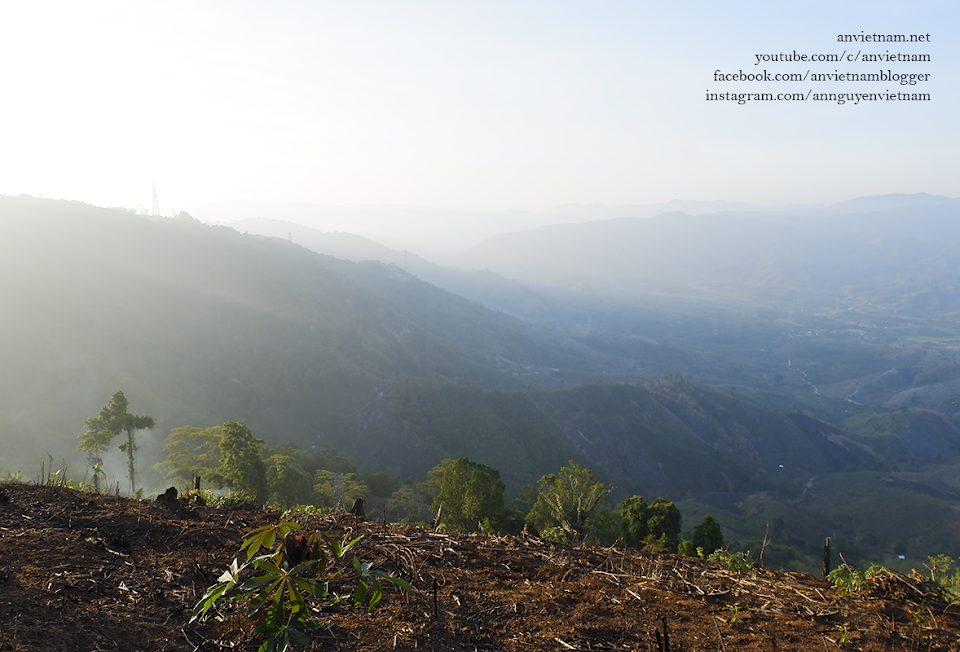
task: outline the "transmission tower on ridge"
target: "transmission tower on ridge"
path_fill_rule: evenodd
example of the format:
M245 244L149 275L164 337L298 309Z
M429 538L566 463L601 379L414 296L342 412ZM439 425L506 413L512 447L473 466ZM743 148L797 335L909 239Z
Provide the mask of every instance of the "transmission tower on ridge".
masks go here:
M153 199L152 216L156 217L160 216L159 206L158 204L156 184L154 181L153 183L152 189Z

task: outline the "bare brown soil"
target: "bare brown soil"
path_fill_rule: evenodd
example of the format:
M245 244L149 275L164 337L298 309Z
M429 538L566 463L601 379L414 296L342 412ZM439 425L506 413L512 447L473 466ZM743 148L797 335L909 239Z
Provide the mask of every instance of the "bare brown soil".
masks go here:
M830 584L807 575L759 569L742 575L723 570L714 563L670 555L657 556L618 549L575 549L528 538L452 535L358 521L349 514L319 518L314 524L334 537L363 535L359 556L411 581L417 591L409 596L389 589L380 609L368 615L343 603L323 613L327 626L314 632L312 650L666 650L710 651L960 650L960 608L943 603L934 586L914 578L891 577L863 596L841 597ZM256 650L259 640L237 607L227 606L202 623L187 624L194 604L236 555L245 531L277 521L278 513L193 507L173 509L160 503L91 495L63 488L0 483L0 650L145 650Z

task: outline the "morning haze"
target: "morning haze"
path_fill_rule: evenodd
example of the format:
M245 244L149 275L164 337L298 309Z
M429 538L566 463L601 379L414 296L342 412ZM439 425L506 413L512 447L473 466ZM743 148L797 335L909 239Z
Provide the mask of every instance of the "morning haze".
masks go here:
M460 253L457 268L358 237L267 219L239 221L236 228L204 224L186 214L164 217L31 197L0 197L3 226L3 284L2 462L3 471L34 476L49 459L89 482L88 460L76 449L76 434L118 388L125 392L135 413L152 415L157 427L140 435L141 478L151 492L164 480L151 466L164 458L163 440L173 428L243 421L270 447L293 444L306 450L339 449L366 471L418 478L443 459L467 456L499 470L510 493L574 459L616 486L617 500L636 494L667 494L692 515L705 508L724 515L743 538L761 525L734 503L765 498L774 514L788 514L798 488L824 474L845 492L868 477L902 477L938 490L935 502L945 508L960 499L943 473L960 462L960 431L954 399L960 387L956 350L958 201L950 198L919 195L863 198L834 209L821 207L601 219L498 235ZM816 502L810 508L850 540L869 534L874 542L864 554L883 555L896 541ZM915 497L891 490L863 497L913 510ZM124 458L112 449L105 458L107 476L122 478ZM948 545L932 521L921 546ZM781 563L801 563L810 552L799 548Z
M957 172L957 44L934 30L958 22L955 2L915 5L789 4L475 2L218 4L172 1L159 8L107 2L8 5L0 11L0 60L8 63L0 122L6 127L0 163L0 474L33 481L54 467L88 488L93 477L124 485L129 457L113 440L104 452L78 450L78 436L121 390L132 413L156 422L137 434L135 494L154 495L197 474L217 477L223 424L251 444L250 468L270 467L274 486L253 495L282 507L311 501L331 507L362 487L380 513L428 522L439 468L462 457L498 472L511 512L500 533L536 526L537 484L564 468L588 469L609 491L607 530L589 533L598 543L613 543L626 499L663 496L683 513L685 540L707 512L717 517L732 548L757 550L773 531L768 564L810 571L829 536L851 563L878 561L905 569L932 554L960 555L954 532L960 527L960 284L960 187ZM751 66L758 52L833 52L836 33L933 33L933 40L904 45L931 57L907 72L930 74L925 102L703 101L707 93L759 91L739 83L717 88L713 71ZM192 467L175 460L170 446L196 432L214 452ZM280 491L283 477L299 478L299 493ZM790 63L770 61L771 71L803 74Z

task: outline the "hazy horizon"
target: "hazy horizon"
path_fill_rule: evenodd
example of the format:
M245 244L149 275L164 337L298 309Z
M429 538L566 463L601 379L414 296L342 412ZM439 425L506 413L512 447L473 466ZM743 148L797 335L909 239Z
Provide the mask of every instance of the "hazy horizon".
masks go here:
M808 3L800 7L746 1L724 6L704 2L510 3L367 3L360 5L325 2L166 3L160 8L104 0L80 5L59 1L4 6L0 54L7 63L6 96L0 119L9 127L0 161L0 191L152 211L151 184L156 183L161 214L229 201L304 203L356 207L425 207L456 217L465 232L481 229L494 213L544 213L569 205L642 205L717 200L755 204L830 204L860 196L921 192L960 197L956 168L957 42L941 27L958 23L956 3ZM928 63L759 63L756 57L795 52L840 54L839 35L865 33L930 35L929 43L857 44L858 50L929 55ZM905 91L930 93L930 101L814 102L708 102L705 93L781 92L793 89L851 93ZM880 82L717 82L715 74L876 72L930 75L915 85Z
M497 235L518 232L556 224L576 223L627 217L651 218L669 212L682 212L693 215L732 211L746 213L778 212L787 215L819 215L882 210L917 203L960 203L960 199L920 193L905 195L897 193L870 197L852 197L835 204L760 205L734 201L694 201L674 200L660 204L632 204L616 206L601 204L571 204L538 211L468 211L435 207L381 206L355 207L302 203L227 201L189 208L190 214L203 222L222 223L244 230L244 221L263 218L289 222L324 232L343 232L361 236L395 250L408 250L439 262L454 262L460 252Z

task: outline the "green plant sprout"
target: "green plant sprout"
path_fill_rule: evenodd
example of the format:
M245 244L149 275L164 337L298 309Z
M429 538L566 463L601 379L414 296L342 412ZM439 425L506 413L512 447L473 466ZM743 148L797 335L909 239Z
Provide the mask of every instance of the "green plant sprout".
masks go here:
M739 603L735 603L728 606L730 613L729 624L733 625L738 621L739 617Z
M287 651L293 641L303 645L309 645L309 631L322 625L310 615L321 607L330 606L351 597L354 607L371 611L377 607L383 595L381 580L407 591L413 590L408 582L375 568L369 563L362 562L354 555L349 563L344 559L362 537L341 543L316 532L309 535L295 534L301 527L297 522L282 521L278 524L255 529L248 534L240 548L246 552L246 561L241 564L236 558L214 585L210 587L194 608L190 623L202 619L211 608L223 599L247 602L246 617L262 616L263 620L254 630L267 637L257 652ZM352 594L339 594L330 588L335 581L353 579L357 584ZM248 569L253 571L254 576L244 581L240 578ZM271 551L261 555L256 554L265 549Z
M836 629L841 633L840 639L838 641L838 645L843 646L848 642L848 623L843 623L845 624L836 625Z

